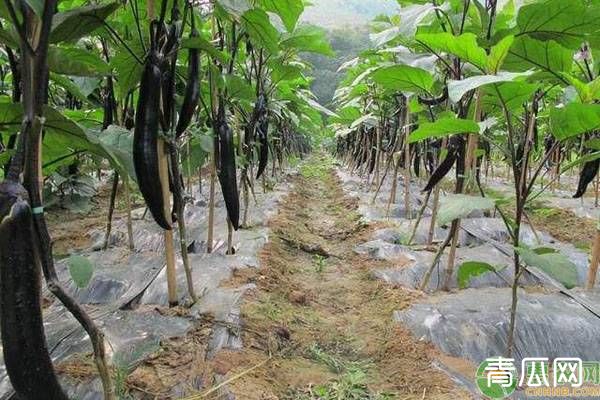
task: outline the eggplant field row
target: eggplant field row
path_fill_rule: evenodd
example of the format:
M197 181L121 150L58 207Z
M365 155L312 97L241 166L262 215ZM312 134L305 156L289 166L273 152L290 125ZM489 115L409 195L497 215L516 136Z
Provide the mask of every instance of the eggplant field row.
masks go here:
M595 57L600 48L600 0L2 0L0 12L0 400L318 400L573 399L600 398L600 292L597 286L600 257L600 64Z

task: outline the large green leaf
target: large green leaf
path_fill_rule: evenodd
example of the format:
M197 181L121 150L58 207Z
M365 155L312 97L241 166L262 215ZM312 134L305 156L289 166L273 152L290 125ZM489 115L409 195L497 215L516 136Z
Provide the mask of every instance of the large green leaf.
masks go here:
M487 95L484 98L484 105L487 107L496 107L500 110L503 103L510 111L522 110L523 104L531 100L533 93L539 88L539 84L531 84L523 82L506 82L504 83L499 83L493 86L488 86L483 89Z
M298 66L290 65L286 65L279 63L273 63L271 67L272 74L272 80L274 84L278 84L279 82L284 81L294 80L302 77L302 69Z
M230 14L234 16L239 18L245 12L252 8L250 2L247 0L216 0L215 2L219 5L226 11Z
M67 260L69 270L71 277L78 288L85 288L89 283L93 275L94 271L94 267L92 263L88 258L81 256L70 256Z
M450 99L454 102L458 102L464 95L470 91L486 85L503 82L508 82L529 76L533 72L514 73L506 72L502 72L497 75L483 75L475 76L461 80L451 81L448 84L448 91Z
M272 54L277 54L279 50L278 44L280 35L276 28L274 27L265 11L260 9L252 9L245 12L242 16L242 23L249 35L254 40L256 44L261 46L268 50Z
M484 274L488 273L492 273L496 272L496 268L488 263L475 261L469 261L465 262L458 267L457 278L459 288L463 289L469 286L471 279Z
M551 132L557 139L562 140L596 130L600 128L600 105L596 104L588 104L573 103L561 108L553 108L550 112L550 128Z
M111 67L115 69L117 77L117 90L119 98L125 98L130 91L136 88L140 81L144 66L138 62L138 59L143 60L144 56L143 49L139 41L133 41L128 42L128 47L137 56L135 57L124 47L120 47L110 63Z
M564 72L570 72L573 65L573 52L553 41L544 41L544 42L526 37L519 37L514 42L510 49L504 65L505 69L513 71L525 71L534 68L545 73L545 75L555 79L560 79L559 73Z
M520 247L515 250L520 254L522 262L528 266L540 269L554 279L563 284L566 288L570 289L576 286L578 281L577 267L564 255L552 249L550 252L546 248L542 249L532 249Z
M443 33L423 34L416 35L416 40L428 48L438 52L444 52L449 53L458 57L464 61L471 63L482 70L486 70L487 64L487 55L484 49L477 44L477 38L475 34L467 33L457 36L451 34L444 31Z
M295 31L281 41L281 46L287 48L291 48L301 52L310 52L330 56L334 54L325 32L322 28L310 25L301 25L295 29Z
M89 103L88 97L85 93L81 91L80 87L68 77L50 72L50 80L54 82L57 85L68 91L72 95L80 100L84 102Z
M600 29L600 8L597 2L591 2L584 0L547 0L526 5L520 9L517 20L518 27L522 35L528 35L536 39L545 41L553 40L576 50L588 37L597 33Z
M90 51L83 49L72 47L67 48L54 46L51 46L48 51L48 66L51 71L58 74L76 76L101 76L110 74L110 69L107 63L98 56Z
M440 205L437 222L438 226L443 226L457 219L465 218L475 211L489 210L495 207L495 203L493 199L476 196L472 196L461 194L453 194L447 196L441 200Z
M433 87L434 80L431 74L424 70L417 68L404 65L395 65L393 66L380 68L371 73L371 77L376 83L380 84L383 88L399 91L408 91L419 92L423 91L428 92Z
M454 134L460 134L479 133L480 129L478 124L472 120L468 120L448 117L443 117L434 122L427 122L421 123L417 130L411 133L409 139L409 143L413 143L430 138L438 138L448 136Z
M120 2L111 2L104 4L96 4L79 7L65 12L58 13L54 16L52 29L50 37L51 44L65 41L74 41L92 32L102 26L106 18L111 14L120 6Z
M234 74L231 74L224 77L225 79L225 85L228 91L228 95L235 99L241 100L254 101L256 96L256 92L254 88L245 80Z
M115 125L111 125L105 130L96 134L99 142L106 152L112 156L109 160L113 168L117 169L122 176L128 175L131 180L135 181L137 180L133 162L133 134L124 128Z
M509 35L503 39L490 49L490 53L488 57L487 64L487 72L491 74L497 74L504 63L504 62L515 39L513 35Z
M182 40L181 45L182 48L192 48L199 49L205 52L213 58L223 63L227 62L228 56L220 51L209 41L203 37L197 36L198 37L185 38Z
M286 28L291 33L295 28L299 18L304 10L304 5L303 0L261 0L263 6L267 11L275 13L280 17Z
M419 25L437 10L435 6L428 2L425 4L417 4L404 6L398 11L396 16L399 20L388 28L371 35L371 39L376 47L381 47L393 40L399 37L410 38L415 34Z

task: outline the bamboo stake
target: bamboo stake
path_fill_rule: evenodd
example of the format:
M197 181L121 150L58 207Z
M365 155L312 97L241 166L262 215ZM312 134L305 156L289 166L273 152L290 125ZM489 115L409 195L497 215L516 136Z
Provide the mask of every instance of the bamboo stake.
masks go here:
M428 235L427 245L432 245L434 239L435 233L435 226L439 205L440 189L438 184L434 190L434 196L432 208L432 212L429 230Z
M110 237L112 229L112 222L114 211L116 198L118 190L119 180L119 175L116 171L113 175L113 183L110 196L109 204L109 208L108 212L106 230L104 240L102 248L103 250L107 250L110 241Z
M173 230L165 230L163 235L165 247L166 268L168 295L169 306L172 307L178 305L176 269L174 242L174 237ZM159 139L157 144L159 157L159 173L162 184L163 192L162 194L167 222L172 223L170 206L171 202L170 199L169 180L168 163L164 140Z
M128 241L129 248L132 252L135 248L133 236L132 220L131 209L131 197L129 185L129 179L126 175L123 180L124 187L126 200L127 225Z
M395 165L391 191L389 199L387 205L386 218L387 216L389 219L391 205L395 203L396 199L397 185L400 166L400 158L398 153L393 155Z
M234 255L235 251L233 247L233 226L229 218L227 218L228 235L227 248L227 255Z
M600 261L600 230L598 226L597 228L596 235L594 240L592 252L592 257L588 272L587 282L586 287L587 290L592 290L595 285L597 273Z
M431 191L427 191L422 207L420 209L415 223L410 237L407 243L410 246L416 235L417 230L419 226L425 211L428 205L431 194Z
M215 189L216 171L216 167L213 153L213 157L211 158L210 175L210 181L209 204L208 226L207 241L207 253L212 253L213 249L214 241L214 224L215 202Z
M410 191L411 172L410 169L410 151L409 138L411 130L410 127L410 112L407 106L406 108L405 115L405 123L404 127L405 131L404 156L404 164L405 168L404 175L404 182L405 186L404 190L405 212L406 218L411 219Z

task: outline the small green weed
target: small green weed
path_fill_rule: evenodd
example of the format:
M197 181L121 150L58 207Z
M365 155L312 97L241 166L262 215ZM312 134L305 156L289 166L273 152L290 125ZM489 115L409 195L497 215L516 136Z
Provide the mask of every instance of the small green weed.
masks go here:
M314 256L315 272L320 273L318 274L323 273L327 265L326 257L323 256L318 254L315 254Z

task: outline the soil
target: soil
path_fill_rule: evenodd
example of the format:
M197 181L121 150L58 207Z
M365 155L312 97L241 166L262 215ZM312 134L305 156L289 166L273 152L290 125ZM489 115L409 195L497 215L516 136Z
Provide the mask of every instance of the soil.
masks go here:
M55 257L63 257L75 252L89 249L93 244L89 232L100 227L106 227L110 196L112 188L112 182L110 181L105 183L99 188L97 193L90 201L92 205L91 210L87 213L83 213L75 212L56 206L49 209L46 214L46 218L53 242L53 252ZM126 217L126 206L123 186L121 183L118 189L113 217L113 226L116 220ZM135 204L136 196L132 196L132 209L143 204Z
M589 250L595 236L596 230L597 222L591 219L580 217L568 210L553 208L537 208L528 214L535 229L545 231L559 241L572 244L577 247L587 250Z
M433 362L443 357L429 344L419 340L393 321L392 312L406 308L422 295L400 288L394 288L371 278L371 269L385 267L385 262L369 260L352 252L356 245L367 240L374 227L361 222L356 199L346 197L332 168L323 159L314 161L311 165L324 165L321 169L293 177L293 190L282 203L278 215L270 222L271 240L261 253L261 268L253 273L239 272L228 285L252 282L259 288L248 296L242 310L242 318L245 324L243 336L245 347L241 352L221 352L214 361L227 379L232 379L228 387L238 399L287 399L292 400L315 399L467 399L472 397L457 387ZM452 364L463 371L472 368L467 363L445 357L444 364Z

